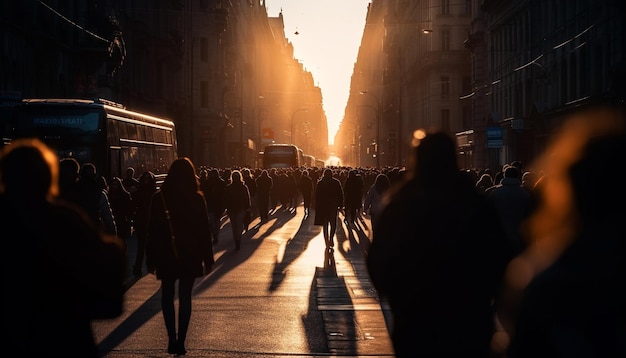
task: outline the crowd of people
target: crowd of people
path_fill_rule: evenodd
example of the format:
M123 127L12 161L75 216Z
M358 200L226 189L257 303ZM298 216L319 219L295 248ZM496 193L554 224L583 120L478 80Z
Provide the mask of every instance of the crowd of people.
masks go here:
M380 296L388 300L394 317L391 333L396 355L432 357L603 357L626 356L624 240L619 233L626 197L623 185L606 185L606 179L625 154L626 135L623 112L606 108L585 112L570 121L544 158L526 169L519 160L508 163L495 173L490 170L464 170L458 167L454 140L443 132L417 132L410 168L305 167L264 169L196 167L188 157L175 160L160 188L152 171L137 173L129 167L124 178L103 179L94 164L58 157L40 140L18 140L5 147L0 158L0 209L4 232L19 232L20 240L8 239L9 252L30 257L21 261L33 264L9 275L6 260L4 280L25 293L4 306L5 343L36 352L42 341L53 347L63 343L53 332L84 338L81 342L60 348L86 356L97 355L89 325L91 319L120 315L126 243L134 237L138 243L132 271L138 277L151 272L161 283L161 305L168 339L167 353L183 355L192 309L191 290L196 279L212 272L214 246L218 244L225 222L229 220L235 249L240 251L242 237L257 217L260 226L281 210L295 213L302 206L305 221L314 214L312 224L321 226L327 254L332 255L340 212L347 227L357 227L364 215L370 217L372 242L365 256L370 277ZM88 302L78 302L87 292L116 302L104 313L95 313ZM177 289L180 302L178 316L173 308ZM65 257L80 249L80 260ZM40 277L34 286L26 277ZM63 275L62 284L51 275ZM55 292L53 303L44 303ZM14 307L22 307L18 318Z

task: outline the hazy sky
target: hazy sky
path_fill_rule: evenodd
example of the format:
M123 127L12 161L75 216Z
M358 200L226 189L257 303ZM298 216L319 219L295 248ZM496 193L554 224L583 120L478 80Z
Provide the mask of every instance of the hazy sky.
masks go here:
M323 105L328 121L329 143L332 144L340 123L343 117L349 94L350 82L364 27L368 4L371 0L265 0L268 16L276 18L282 9L286 37L294 45L294 57L302 63L307 71L312 73L316 85L321 88L323 99ZM295 35L296 30L299 34Z

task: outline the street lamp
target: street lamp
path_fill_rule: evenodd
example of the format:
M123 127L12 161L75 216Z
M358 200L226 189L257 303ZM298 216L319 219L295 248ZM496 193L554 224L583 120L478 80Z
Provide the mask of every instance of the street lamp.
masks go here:
M308 111L308 108L300 108L293 112L291 116L291 144L295 144L295 123L294 118L295 114L302 111L304 112Z
M377 106L376 109L377 124L376 139L376 165L379 169L380 167L380 103L378 97L372 93L369 92L365 90L363 90L359 92L361 95L368 94L372 96L376 101Z

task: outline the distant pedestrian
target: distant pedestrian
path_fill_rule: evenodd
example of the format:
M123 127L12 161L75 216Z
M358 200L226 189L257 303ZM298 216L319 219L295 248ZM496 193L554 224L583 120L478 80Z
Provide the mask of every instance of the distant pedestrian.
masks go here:
M494 186L493 178L492 178L490 174L486 173L483 173L479 178L475 185L475 186L480 192L484 193L488 189Z
M241 240L244 228L245 212L251 207L249 191L243 180L240 170L233 170L231 174L231 183L225 187L224 200L227 214L230 220L236 250L240 250Z
M148 228L148 239L146 251L146 259L149 272L156 274L156 278L161 280L161 306L168 338L167 353L182 355L186 353L186 340L192 312L192 290L195 279L211 272L214 261L210 232L210 227L205 200L201 192L193 163L187 158L178 158L172 164L160 190L152 196ZM178 281L178 323L177 325L174 301L175 297L176 281Z
M367 192L364 202L364 211L370 215L370 221L372 229L384 205L383 198L390 188L391 184L387 174L381 173L376 176L375 181L371 186Z
M314 189L314 184L312 179L309 175L309 170L303 170L298 182L298 189L301 194L303 198L303 202L304 214L305 219L309 217L312 197Z
M527 244L523 234L523 224L530 214L533 207L533 199L530 191L522 187L521 176L517 166L510 165L505 168L503 178L500 183L487 189L485 193L494 203L498 212L498 216L507 232L506 238L514 249L516 255L520 253L526 248Z
M393 315L392 339L396 357L490 357L490 339L494 333L495 311L494 303L497 298L504 270L513 253L502 238L505 234L492 203L474 189L474 184L457 166L455 141L447 134L437 132L424 135L414 150L414 167L390 194L390 201L383 209L373 227L373 238L367 257L367 265L371 280L381 297L387 298Z
M111 208L107 192L97 181L98 176L96 166L92 163L85 163L80 166L79 177L76 185L77 191L77 197L78 203L92 220L97 225L108 235L117 235L117 228Z
M204 194L211 226L211 231L212 241L214 245L218 245L221 227L221 219L223 216L225 211L224 194L227 183L220 177L219 170L214 168L208 170L206 181L201 182L200 188Z
M316 202L314 224L322 226L323 236L325 241L327 254L334 251L334 238L337 226L338 212L343 204L343 190L339 180L333 177L333 171L328 168L324 170L322 178L317 182L315 197Z
M123 239L126 244L131 238L132 221L134 214L134 208L131 195L124 186L121 179L117 177L113 177L110 182L109 185L108 195L117 230L118 236Z
M131 195L138 189L139 185L139 181L135 176L135 169L132 167L128 167L126 170L124 178L123 177L122 182L126 190L131 193Z
M364 184L363 179L356 169L352 169L348 172L348 176L343 186L344 196L344 203L346 218L346 223L349 224L355 225L362 209L363 201L363 188Z
M269 175L268 171L264 169L261 173L256 179L257 191L257 206L259 213L261 223L267 223L269 216L270 196L272 191L273 185L273 179Z
M157 184L155 174L150 171L146 171L139 177L139 186L132 196L134 208L134 229L137 246L133 269L133 274L137 277L141 277L143 274L144 260L147 241L148 225L149 214L152 197L157 190Z
M244 182L248 189L250 197L251 206L246 212L244 216L244 232L248 230L249 226L256 215L256 199L257 187L256 182L249 168L242 168L241 172Z
M58 197L59 161L55 153L38 139L16 139L2 149L0 156L0 227L2 227L3 281L4 290L2 319L3 323L2 344L4 354L8 356L33 357L46 357L52 355L71 357L99 357L91 326L92 320L118 317L123 311L125 259L121 241L113 236L102 237L98 229L78 206Z

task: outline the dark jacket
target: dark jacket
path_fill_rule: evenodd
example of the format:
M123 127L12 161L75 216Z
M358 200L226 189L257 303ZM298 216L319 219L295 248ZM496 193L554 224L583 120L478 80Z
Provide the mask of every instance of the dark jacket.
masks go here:
M231 216L241 211L247 210L251 205L251 201L249 192L248 188L244 183L240 182L233 182L225 188L224 197L224 201L228 216Z
M458 175L454 180L422 186L409 182L395 194L379 215L374 228L374 237L368 253L367 264L371 279L380 295L388 298L394 319L393 335L394 348L398 357L409 356L420 353L426 356L486 356L494 329L494 312L493 301L497 295L505 268L512 255L512 250L503 239L505 232L499 222L495 208L488 198L478 193L470 182Z
M188 197L162 195L162 191L158 191L152 197L148 227L148 240L146 248L146 261L148 269L156 268L157 279L169 278L169 279L202 277L203 273L203 262L205 267L211 267L214 262L210 232L210 227L205 199L202 194L198 192ZM175 242L173 246L170 228L166 219L163 198L171 217L171 223L175 236Z
M314 225L323 225L331 220L336 219L338 210L343 204L343 190L340 181L333 177L325 178L323 176L317 184L315 195L315 214Z

